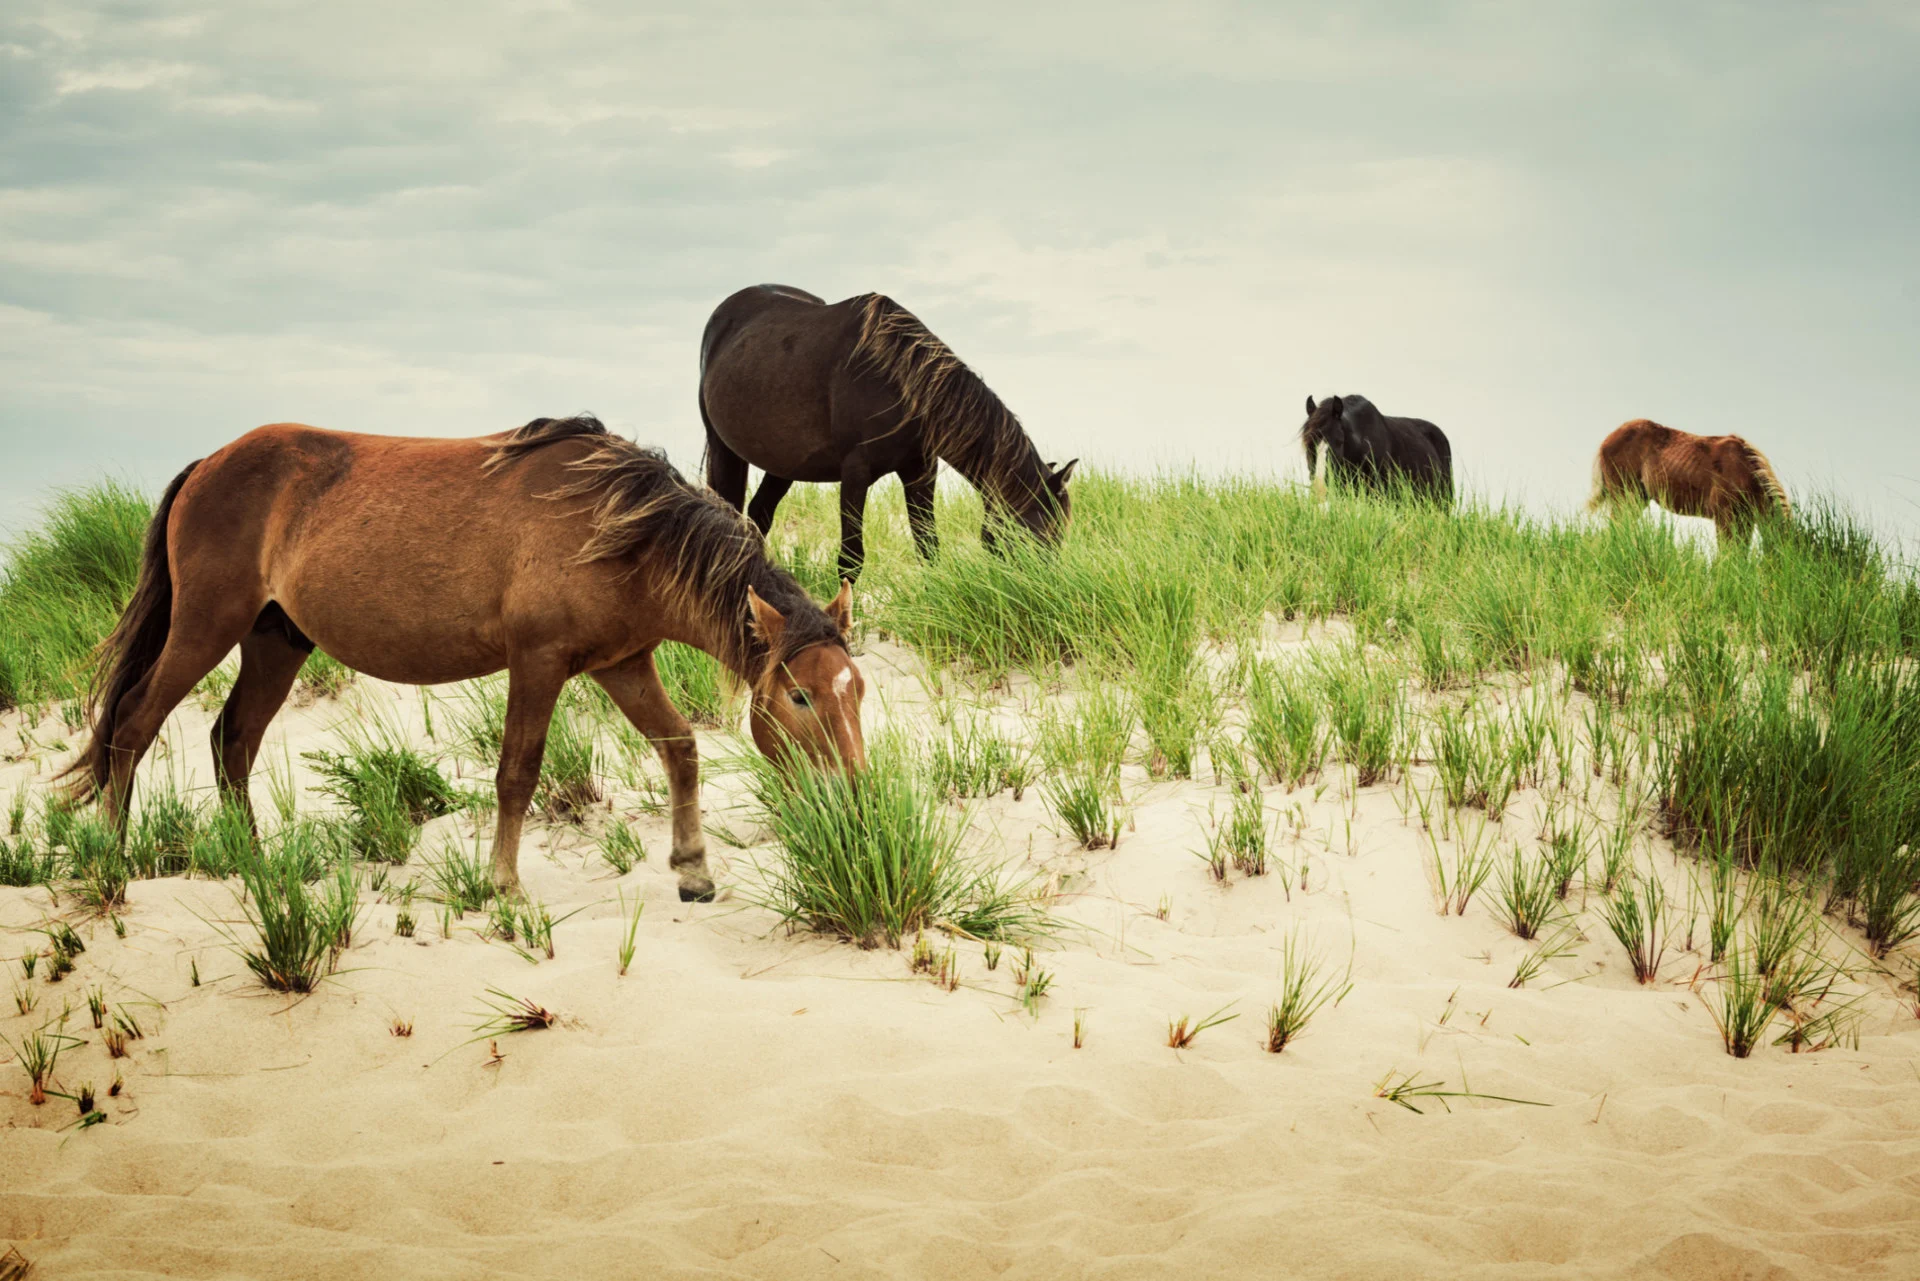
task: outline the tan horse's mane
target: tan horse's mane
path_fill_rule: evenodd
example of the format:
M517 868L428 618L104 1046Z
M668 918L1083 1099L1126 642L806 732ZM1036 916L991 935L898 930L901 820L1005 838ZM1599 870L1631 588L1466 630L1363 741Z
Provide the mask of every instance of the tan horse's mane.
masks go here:
M970 482L1018 505L1029 496L1019 491L1032 482L1023 469L1044 480L1048 470L1019 421L987 384L915 315L885 295L873 293L852 300L859 304L860 332L848 360L875 373L898 393L904 422L917 420L924 425L930 451L962 472Z
M756 685L803 650L820 643L848 644L830 617L787 572L768 559L763 538L747 518L707 489L691 486L660 450L646 448L611 433L595 417L583 415L565 419L536 419L506 434L484 463L484 471L494 472L535 451L565 441L586 441L587 451L568 465L578 478L542 497L595 499L591 536L576 556L580 562L631 560L633 573L645 573L653 590L675 599L691 617L708 619L721 662ZM787 617L776 645L770 648L755 628L748 605L749 588Z

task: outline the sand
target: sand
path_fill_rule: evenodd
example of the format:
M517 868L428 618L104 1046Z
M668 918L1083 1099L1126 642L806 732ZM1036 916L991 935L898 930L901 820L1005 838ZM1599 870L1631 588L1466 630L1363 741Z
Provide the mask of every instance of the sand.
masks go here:
M62 1082L125 1080L104 1124L79 1132L66 1099L31 1107L23 1074L0 1049L0 1251L15 1244L41 1277L944 1277L1759 1278L1920 1276L1920 1022L1893 980L1853 958L1862 1015L1858 1047L1729 1058L1710 1019L1702 956L1675 943L1656 986L1636 985L1623 952L1589 909L1578 948L1521 991L1507 986L1525 945L1478 898L1461 918L1436 914L1419 829L1396 786L1268 792L1275 814L1297 807L1273 874L1215 884L1195 852L1227 794L1212 781L1154 781L1128 767L1132 821L1117 850L1085 852L1056 831L1035 791L974 806L975 848L1054 884L1061 935L1037 954L1055 984L1032 1018L1016 1002L1007 958L990 973L978 943L958 942L963 985L952 993L910 973L906 955L789 933L742 894L775 850L709 841L729 898L707 906L677 902L664 818L638 820L651 857L621 879L599 860L589 826L531 827L522 875L558 916L555 958L534 964L423 903L415 938L394 936L395 905L373 899L340 974L304 1000L265 992L221 939L239 914L232 886L176 879L133 883L123 940L104 922L78 922L89 950L28 1018L0 1010L0 1031L15 1039L70 998L83 1045L60 1062ZM1279 1056L1260 1045L1283 942L1295 925L1353 979L1351 993ZM869 725L924 717L924 685L910 656L876 642L861 659L877 690ZM25 728L17 711L1 721L0 795L50 774L60 720ZM12 983L50 910L45 890L0 889L0 948ZM487 987L532 999L564 1016L551 1030L470 1041ZM83 993L96 983L138 1015L148 1034L114 1064L88 1024ZM330 743L344 703L286 710L267 744L278 760ZM188 706L169 724L170 768L204 786L208 711ZM1419 1115L1374 1095L1389 1071L1516 1101L1419 1099ZM417 693L362 681L345 696L424 733ZM714 776L705 789L711 828L764 840L736 803L739 780ZM647 900L631 973L616 977L617 891ZM1237 1012L1181 1052L1165 1045L1169 1018ZM1688 864L1655 839L1648 856L1684 905ZM1047 694L1019 680L994 697L1008 719ZM1517 798L1508 832L1527 836L1532 792ZM425 847L467 830L452 817L429 827Z

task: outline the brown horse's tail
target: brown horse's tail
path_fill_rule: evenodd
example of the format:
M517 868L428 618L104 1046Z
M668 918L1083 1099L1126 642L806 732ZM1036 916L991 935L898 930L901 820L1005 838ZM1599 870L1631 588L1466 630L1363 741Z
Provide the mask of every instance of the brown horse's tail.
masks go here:
M100 795L110 778L112 744L122 699L152 670L169 636L173 590L167 548L167 532L171 511L179 491L199 461L189 464L168 486L149 525L137 584L118 624L96 650L87 699L91 733L89 744L56 778L75 776L68 785L68 798L76 803L84 803Z
M1755 482L1781 518L1790 518L1792 513L1790 501L1786 491L1768 459L1760 450L1741 438L1737 438L1753 470Z

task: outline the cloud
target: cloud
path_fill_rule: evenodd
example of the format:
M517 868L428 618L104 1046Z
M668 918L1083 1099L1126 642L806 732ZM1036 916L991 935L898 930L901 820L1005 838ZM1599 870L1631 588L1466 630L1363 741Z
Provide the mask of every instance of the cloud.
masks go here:
M1916 395L1920 101L1911 79L1920 33L1900 6L1407 5L1290 6L1221 4L874 6L441 4L176 11L66 3L10 7L0 27L0 432L16 464L0 475L0 523L47 485L122 465L150 484L256 422L288 417L368 430L467 433L587 407L694 460L697 336L711 306L744 283L783 280L835 298L879 287L916 309L999 388L1050 453L1112 465L1288 468L1303 395L1352 390L1446 426L1465 468L1485 485L1547 501L1576 501L1597 439L1627 416L1754 436L1792 478L1822 478L1917 528L1920 454L1903 416Z

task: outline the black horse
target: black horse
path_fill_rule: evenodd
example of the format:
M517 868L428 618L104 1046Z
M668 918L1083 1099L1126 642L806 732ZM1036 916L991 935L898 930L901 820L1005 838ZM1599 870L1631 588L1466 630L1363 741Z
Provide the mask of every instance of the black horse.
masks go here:
M1010 520L1049 545L1063 537L1070 509L1067 487L1076 459L1057 469L1044 462L1016 418L981 379L911 313L882 294L864 294L833 304L787 285L761 285L738 291L720 304L705 327L701 352L700 410L706 429L707 485L736 508L744 507L749 463L766 472L746 514L765 535L779 503L794 482L839 482L842 531L839 567L845 579L856 577L864 555L862 524L868 488L885 474L901 476L909 521L918 551L930 559L937 547L932 508L938 462L943 459L982 492L989 517L982 538L992 546L994 523Z
M1307 418L1300 432L1310 479L1317 489L1326 482L1328 471L1338 480L1385 494L1402 487L1419 496L1445 503L1452 502L1453 488L1450 445L1444 433L1431 422L1414 418L1385 416L1363 395L1331 396L1317 405L1310 395L1306 401ZM1325 466L1317 471L1316 460L1324 445Z

